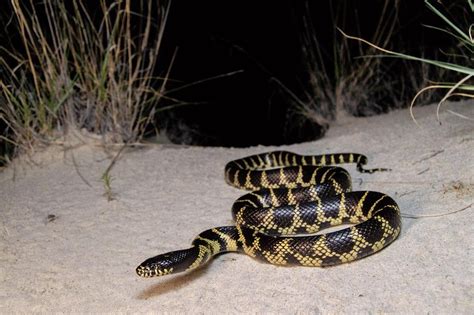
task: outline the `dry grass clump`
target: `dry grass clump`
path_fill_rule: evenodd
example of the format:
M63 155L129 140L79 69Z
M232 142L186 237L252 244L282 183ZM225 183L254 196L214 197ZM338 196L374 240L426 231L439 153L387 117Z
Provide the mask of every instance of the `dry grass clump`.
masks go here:
M326 126L340 114L346 112L356 115L367 115L377 111L377 100L387 96L386 90L391 88L392 81L382 60L377 58L355 58L361 56L372 55L376 52L375 48L360 44L355 45L343 37L339 32L339 28L344 29L349 28L357 33L361 32L359 28L360 22L353 25L348 25L348 14L353 14L357 20L358 16L354 9L349 7L347 2L343 1L330 2L332 23L334 26L332 36L332 52L322 51L321 44L311 20L308 16L304 17L303 51L308 68L309 80L309 86L307 90L305 100L296 99L298 109L303 115L320 125ZM376 25L376 30L372 35L371 40L375 43L384 46L389 44L394 33L398 17L399 0L392 2L386 1L382 7Z
M92 7L100 9L94 12L81 0L24 1L11 0L11 17L3 26L11 35L12 41L1 45L0 70L0 118L6 126L6 135L0 136L1 141L30 152L38 144L48 144L70 128L81 129L104 136L109 142L124 143L139 141L143 136L146 128L153 120L157 111L161 111L160 102L163 96L166 81L154 74L168 10L162 2L121 0L110 1L100 0Z
M472 22L472 16L474 13L474 4L471 0L467 0L462 8L462 14L459 14L453 18L448 15L449 10L445 7L445 12L438 8L429 1L425 0L426 6L446 24L446 28L442 28L431 26L427 27L448 34L455 40L456 44L449 52L443 52L445 60L429 59L405 54L393 51L385 48L381 45L371 40L367 40L344 34L347 38L357 40L368 45L367 47L380 51L388 55L411 61L419 61L425 66L433 66L441 72L453 72L461 76L459 79L453 82L439 82L430 84L420 89L413 99L410 105L410 110L413 120L416 122L412 109L417 99L422 95L428 91L443 89L447 91L438 104L437 111L437 118L440 123L439 114L442 103L452 96L458 96L468 98L474 98L474 85L471 83L474 76L474 68L472 68L474 47L474 25ZM452 9L459 4L452 3Z
M334 27L332 38L332 52L324 51L321 47L321 38L316 32L310 18L305 16L304 21L303 52L307 61L309 77L309 83L303 100L292 95L298 110L303 116L322 126L327 126L341 114L361 115L366 116L382 112L390 108L400 108L409 106L408 100L418 91L411 105L412 107L415 100L423 104L430 103L441 96L440 89L448 89L447 93L440 103L452 96L471 97L474 88L467 82L472 79L473 71L469 66L472 62L473 42L473 27L469 18L474 12L471 0L461 3L469 5L464 11L456 11L455 16L465 29L455 23L448 15L443 13L428 1L425 0L426 6L449 25L446 29L430 27L453 36L457 41L457 45L449 52L440 50L428 59L424 57L415 57L393 52L390 47L396 43L398 29L400 1L384 1L372 32L366 40L361 39L360 23L349 24L347 18L349 14L357 19L359 15L355 9L349 7L350 2L342 1L330 1L332 23ZM455 82L437 82L443 79L451 81L454 76L451 71L466 75ZM406 61L380 57L380 50L392 56L405 58ZM414 65L411 60L422 61L422 64ZM460 2L451 4L451 7L459 6ZM356 35L351 37L345 33ZM353 42L349 39L359 39Z

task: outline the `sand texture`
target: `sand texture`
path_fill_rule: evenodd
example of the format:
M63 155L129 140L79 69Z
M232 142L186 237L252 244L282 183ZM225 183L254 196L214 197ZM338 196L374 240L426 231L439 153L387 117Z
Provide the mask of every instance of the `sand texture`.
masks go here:
M127 149L117 161L111 173L115 200L108 203L100 177L111 161L102 148L89 144L66 150L56 145L32 157L20 159L0 174L0 313L24 312L159 313L355 313L449 313L466 314L474 312L474 120L474 101L445 104L441 111L442 126L436 121L435 106L414 109L420 126L415 125L406 109L371 118L351 118L332 127L326 137L318 141L279 147L255 147L243 149L188 147L157 145ZM354 151L369 156L369 167L389 167L391 172L360 175L352 164L345 166L353 176L354 190L377 190L391 195L405 214L425 215L464 210L450 215L417 219L403 217L401 235L395 242L380 253L352 263L329 268L279 267L259 262L243 254L232 253L219 256L205 267L193 272L152 279L139 278L133 270L144 259L166 251L187 248L198 233L212 227L232 224L230 206L243 192L225 184L223 166L230 160L275 149L283 149L302 154L316 154ZM447 109L468 116L471 120L454 115Z

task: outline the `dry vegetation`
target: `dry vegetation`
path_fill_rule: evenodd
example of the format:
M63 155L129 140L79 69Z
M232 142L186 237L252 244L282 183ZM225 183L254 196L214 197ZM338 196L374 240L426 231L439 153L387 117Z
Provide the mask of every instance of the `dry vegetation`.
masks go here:
M382 91L390 90L391 79L381 59L377 58L356 58L362 56L374 55L376 49L362 45L355 45L341 36L340 29L349 29L357 33L361 33L357 26L349 25L347 17L348 12L355 11L344 1L331 2L331 14L333 27L332 34L332 51L323 50L320 39L309 15L304 16L304 30L302 47L308 69L309 81L309 87L306 91L305 100L297 100L299 110L303 115L322 126L327 126L341 114L347 112L353 114L357 114L365 104L372 108L377 106L377 99ZM399 1L391 2L386 1L382 8L372 36L370 40L384 46L388 45L393 37L398 19L397 12ZM356 14L356 19L360 18ZM367 108L363 109L367 112Z
M16 45L1 46L0 73L0 118L6 126L7 135L0 136L0 141L11 144L18 150L30 151L39 144L49 144L70 129L83 129L102 136L110 143L127 143L139 141L150 124L154 122L155 114L164 108L159 103L163 97L166 80L155 75L155 70L167 15L167 7L161 2L121 0L113 1L99 0L99 12L93 12L81 0L64 1L55 0L40 2L32 0L27 1L11 0L11 17L4 27L12 34L17 34Z
M473 72L469 67L473 49L473 29L469 18L474 11L471 1L469 7L463 2L464 9L457 8L457 21L452 21L444 14L433 6L429 1L425 1L426 6L447 23L447 29L431 28L450 34L457 40L456 47L449 51L440 50L434 53L435 59L423 59L423 51L419 50L421 57L413 57L393 52L389 49L396 45L398 14L400 1L385 1L379 13L379 18L370 38L362 39L357 25L348 25L345 17L349 8L346 2L335 1L332 16L334 31L332 38L334 38L332 55L322 50L317 35L309 17L305 17L305 33L303 39L303 50L308 64L310 85L304 100L293 98L302 115L323 126L327 126L341 114L346 113L354 115L371 115L382 111L386 108L396 108L407 107L411 98L419 104L430 103L441 97L443 101L452 96L470 97L472 88L467 81L471 79ZM388 65L393 59L381 58L380 51L405 59L398 61L398 71ZM450 70L467 75L455 83L438 82L442 80L450 80L457 77ZM438 89L449 89L444 98ZM455 6L454 2L450 7L443 8L448 11ZM463 24L467 29L462 29L455 24ZM327 58L334 67L328 67ZM416 64L411 61L422 61ZM446 58L446 62L438 61Z
M171 107L163 106L166 78L156 76L156 67L168 11L167 2L119 0L112 1L98 0L99 12L93 12L81 0L59 1L10 0L11 13L3 26L13 39L0 45L0 123L5 125L6 135L0 135L0 150L6 152L18 151L31 152L38 144L50 144L71 130L83 129L103 137L104 142L125 144L139 142L147 131L156 127L156 113ZM470 1L462 16L460 25L426 1L428 7L446 23L447 29L437 29L451 35L459 42L452 52L439 52L449 61L443 62L399 54L387 49L395 45L400 0L384 2L370 39L354 41L343 34L359 35L358 23L348 25L347 15L350 10L346 1L330 1L333 32L332 52L323 51L309 15L304 17L305 30L302 49L307 61L309 85L303 100L292 94L297 111L311 121L326 127L342 113L347 112L354 115L370 115L384 110L386 101L394 107L404 107L418 90L416 97L422 104L433 101L438 89L448 90L443 100L454 95L472 97L473 86L469 83L472 78L473 27L468 17L474 12L474 7ZM372 57L381 51L408 59L397 73L387 66L386 58ZM429 78L442 78L450 70L465 75L457 81L434 83ZM422 61L418 67L413 66L413 60ZM404 78L396 77L403 72ZM179 104L174 100L170 100L175 105Z
M446 60L424 58L397 52L381 47L375 43L368 41L364 39L344 34L348 39L354 39L382 52L389 56L394 56L406 60L421 62L422 65L426 65L433 66L442 73L449 71L462 76L453 82L438 82L430 84L420 89L413 98L410 105L410 110L413 120L416 122L412 109L415 103L419 97L428 91L439 90L448 90L438 103L437 112L437 118L440 123L439 114L441 104L451 97L458 96L468 98L474 98L474 85L471 83L474 76L474 69L472 66L472 57L474 50L474 25L470 18L474 12L474 5L471 0L467 1L461 8L463 14L458 16L454 20L449 17L448 14L441 11L427 0L425 0L426 6L446 24L445 28L430 26L429 27L449 35L455 40L456 44L450 51L444 53ZM458 9L454 4L451 8Z

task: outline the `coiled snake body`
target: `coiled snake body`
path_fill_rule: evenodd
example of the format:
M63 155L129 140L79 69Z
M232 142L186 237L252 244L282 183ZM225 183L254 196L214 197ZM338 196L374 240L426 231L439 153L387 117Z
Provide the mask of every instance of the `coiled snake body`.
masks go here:
M308 156L304 156L284 151L275 151L247 157L229 162L225 168L225 178L227 183L235 187L253 191L236 200L232 208L233 216L237 225L212 228L201 233L193 240L191 248L162 254L148 259L136 268L136 273L143 277L155 277L197 268L210 260L214 255L224 252L239 251L265 262L277 265L330 266L348 262L368 256L380 250L395 240L399 234L401 225L399 208L393 199L382 193L370 191L351 191L351 177L345 169L328 165L347 163L356 163L359 172L370 173L387 169L363 169L368 159L360 154L350 153ZM343 224L352 224L352 226L336 231L324 234L314 234L323 229Z

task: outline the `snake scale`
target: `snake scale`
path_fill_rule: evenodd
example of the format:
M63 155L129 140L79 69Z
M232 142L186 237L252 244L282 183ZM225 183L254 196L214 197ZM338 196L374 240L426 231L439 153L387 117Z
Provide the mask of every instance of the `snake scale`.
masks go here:
M229 162L225 167L225 181L234 187L252 191L237 199L231 208L236 226L225 226L212 228L201 233L193 240L192 247L163 254L147 259L135 269L140 277L155 277L194 269L207 263L214 255L224 252L242 252L261 261L277 265L331 266L356 260L378 252L396 239L401 229L400 211L395 201L389 196L379 192L369 191L351 191L351 176L345 169L330 165L346 163L356 163L359 172L371 173L388 169L363 169L368 160L363 154L349 153L306 156L284 151L275 151L250 156ZM349 227L324 234L317 233L326 228L350 223Z

